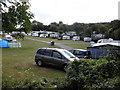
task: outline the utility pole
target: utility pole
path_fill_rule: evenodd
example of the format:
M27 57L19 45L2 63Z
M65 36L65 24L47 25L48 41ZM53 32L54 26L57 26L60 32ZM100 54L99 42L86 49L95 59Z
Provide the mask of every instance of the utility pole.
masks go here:
M120 20L120 0L118 3L118 20Z

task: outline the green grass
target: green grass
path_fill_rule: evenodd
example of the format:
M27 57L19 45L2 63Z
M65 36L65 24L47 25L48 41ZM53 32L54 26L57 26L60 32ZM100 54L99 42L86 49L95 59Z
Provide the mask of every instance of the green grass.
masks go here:
M45 38L35 37L31 36L27 36L25 37L32 38L45 41L51 42L49 41L55 40L56 42L57 39Z
M66 77L66 73L59 69L51 67L39 67L35 64L34 60L35 54L38 48L45 47L58 47L56 46L50 46L50 44L40 42L26 39L24 40L18 40L21 42L22 46L21 48L3 48L2 51L2 79L3 83L4 81L10 84L17 81L25 82L25 80L34 81L40 81L45 78L46 79L50 81L52 81L56 79L57 78L62 78ZM64 40L60 40L47 38L43 38L27 36L28 37L40 40L49 41L54 40L55 42L62 43L66 45L76 48L80 48L85 49L88 45L88 43L81 41ZM80 44L66 44L64 43L80 43ZM86 44L81 44L82 43L84 43Z
M67 45L76 49L87 49L88 46L89 48L89 44L65 44L63 45Z
M80 49L86 49L86 47L89 47L89 42L80 41L68 40L60 40L48 38L43 38L37 37L27 36L27 37L36 39L46 41L50 41L48 42L53 41L55 41L57 43L63 43L61 44L65 45L75 48L75 49L79 48ZM69 44L71 43L78 43L76 44ZM66 44L66 43L67 43L68 44Z
M45 47L52 47L48 44L39 42L25 39L26 40L22 41L21 40L22 46L21 48L3 48L2 51L2 73L3 71L2 76L3 76L2 78L3 82L6 81L10 82L9 83L16 81L25 81L23 80L27 79L31 81L39 81L43 78L45 78L49 80L54 80L56 78L61 78L66 76L66 73L65 73L61 70L55 68L47 67L38 67L35 63L34 61L35 53L38 48ZM58 46L53 46L56 47Z

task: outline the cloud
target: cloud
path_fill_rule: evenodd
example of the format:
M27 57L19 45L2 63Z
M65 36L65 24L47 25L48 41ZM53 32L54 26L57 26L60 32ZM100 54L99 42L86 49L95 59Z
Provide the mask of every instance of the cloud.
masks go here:
M91 23L94 22L107 22L118 18L118 1L120 0L32 0L30 1L31 5L31 10L35 15L35 19L39 20L45 24L50 24L52 22L56 22L63 21L65 23L71 24L75 22Z
M51 17L49 14L41 13L35 13L33 14L37 17L35 18L43 19L47 19Z

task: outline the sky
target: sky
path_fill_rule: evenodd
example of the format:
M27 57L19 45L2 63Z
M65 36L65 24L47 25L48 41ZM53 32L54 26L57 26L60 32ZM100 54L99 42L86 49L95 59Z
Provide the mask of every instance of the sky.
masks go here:
M57 22L58 24L60 20L61 21L65 24L69 24L70 25L76 22L81 23L92 23L107 22L111 22L113 20L118 19L118 3L120 0L30 0L31 7L30 8L31 12L35 15L34 20L36 20L43 23L44 25L48 25L52 22Z

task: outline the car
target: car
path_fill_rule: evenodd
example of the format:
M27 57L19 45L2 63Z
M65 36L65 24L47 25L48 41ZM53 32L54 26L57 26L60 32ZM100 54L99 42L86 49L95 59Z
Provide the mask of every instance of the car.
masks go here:
M46 64L52 65L62 68L66 73L67 69L68 63L70 61L78 60L78 58L70 52L69 51L65 49L55 48L39 48L36 53L35 57L35 61L37 65L41 67L42 66Z
M70 49L72 50L68 50L76 56L76 57L80 58L89 59L90 57L90 51L89 51L82 49Z

